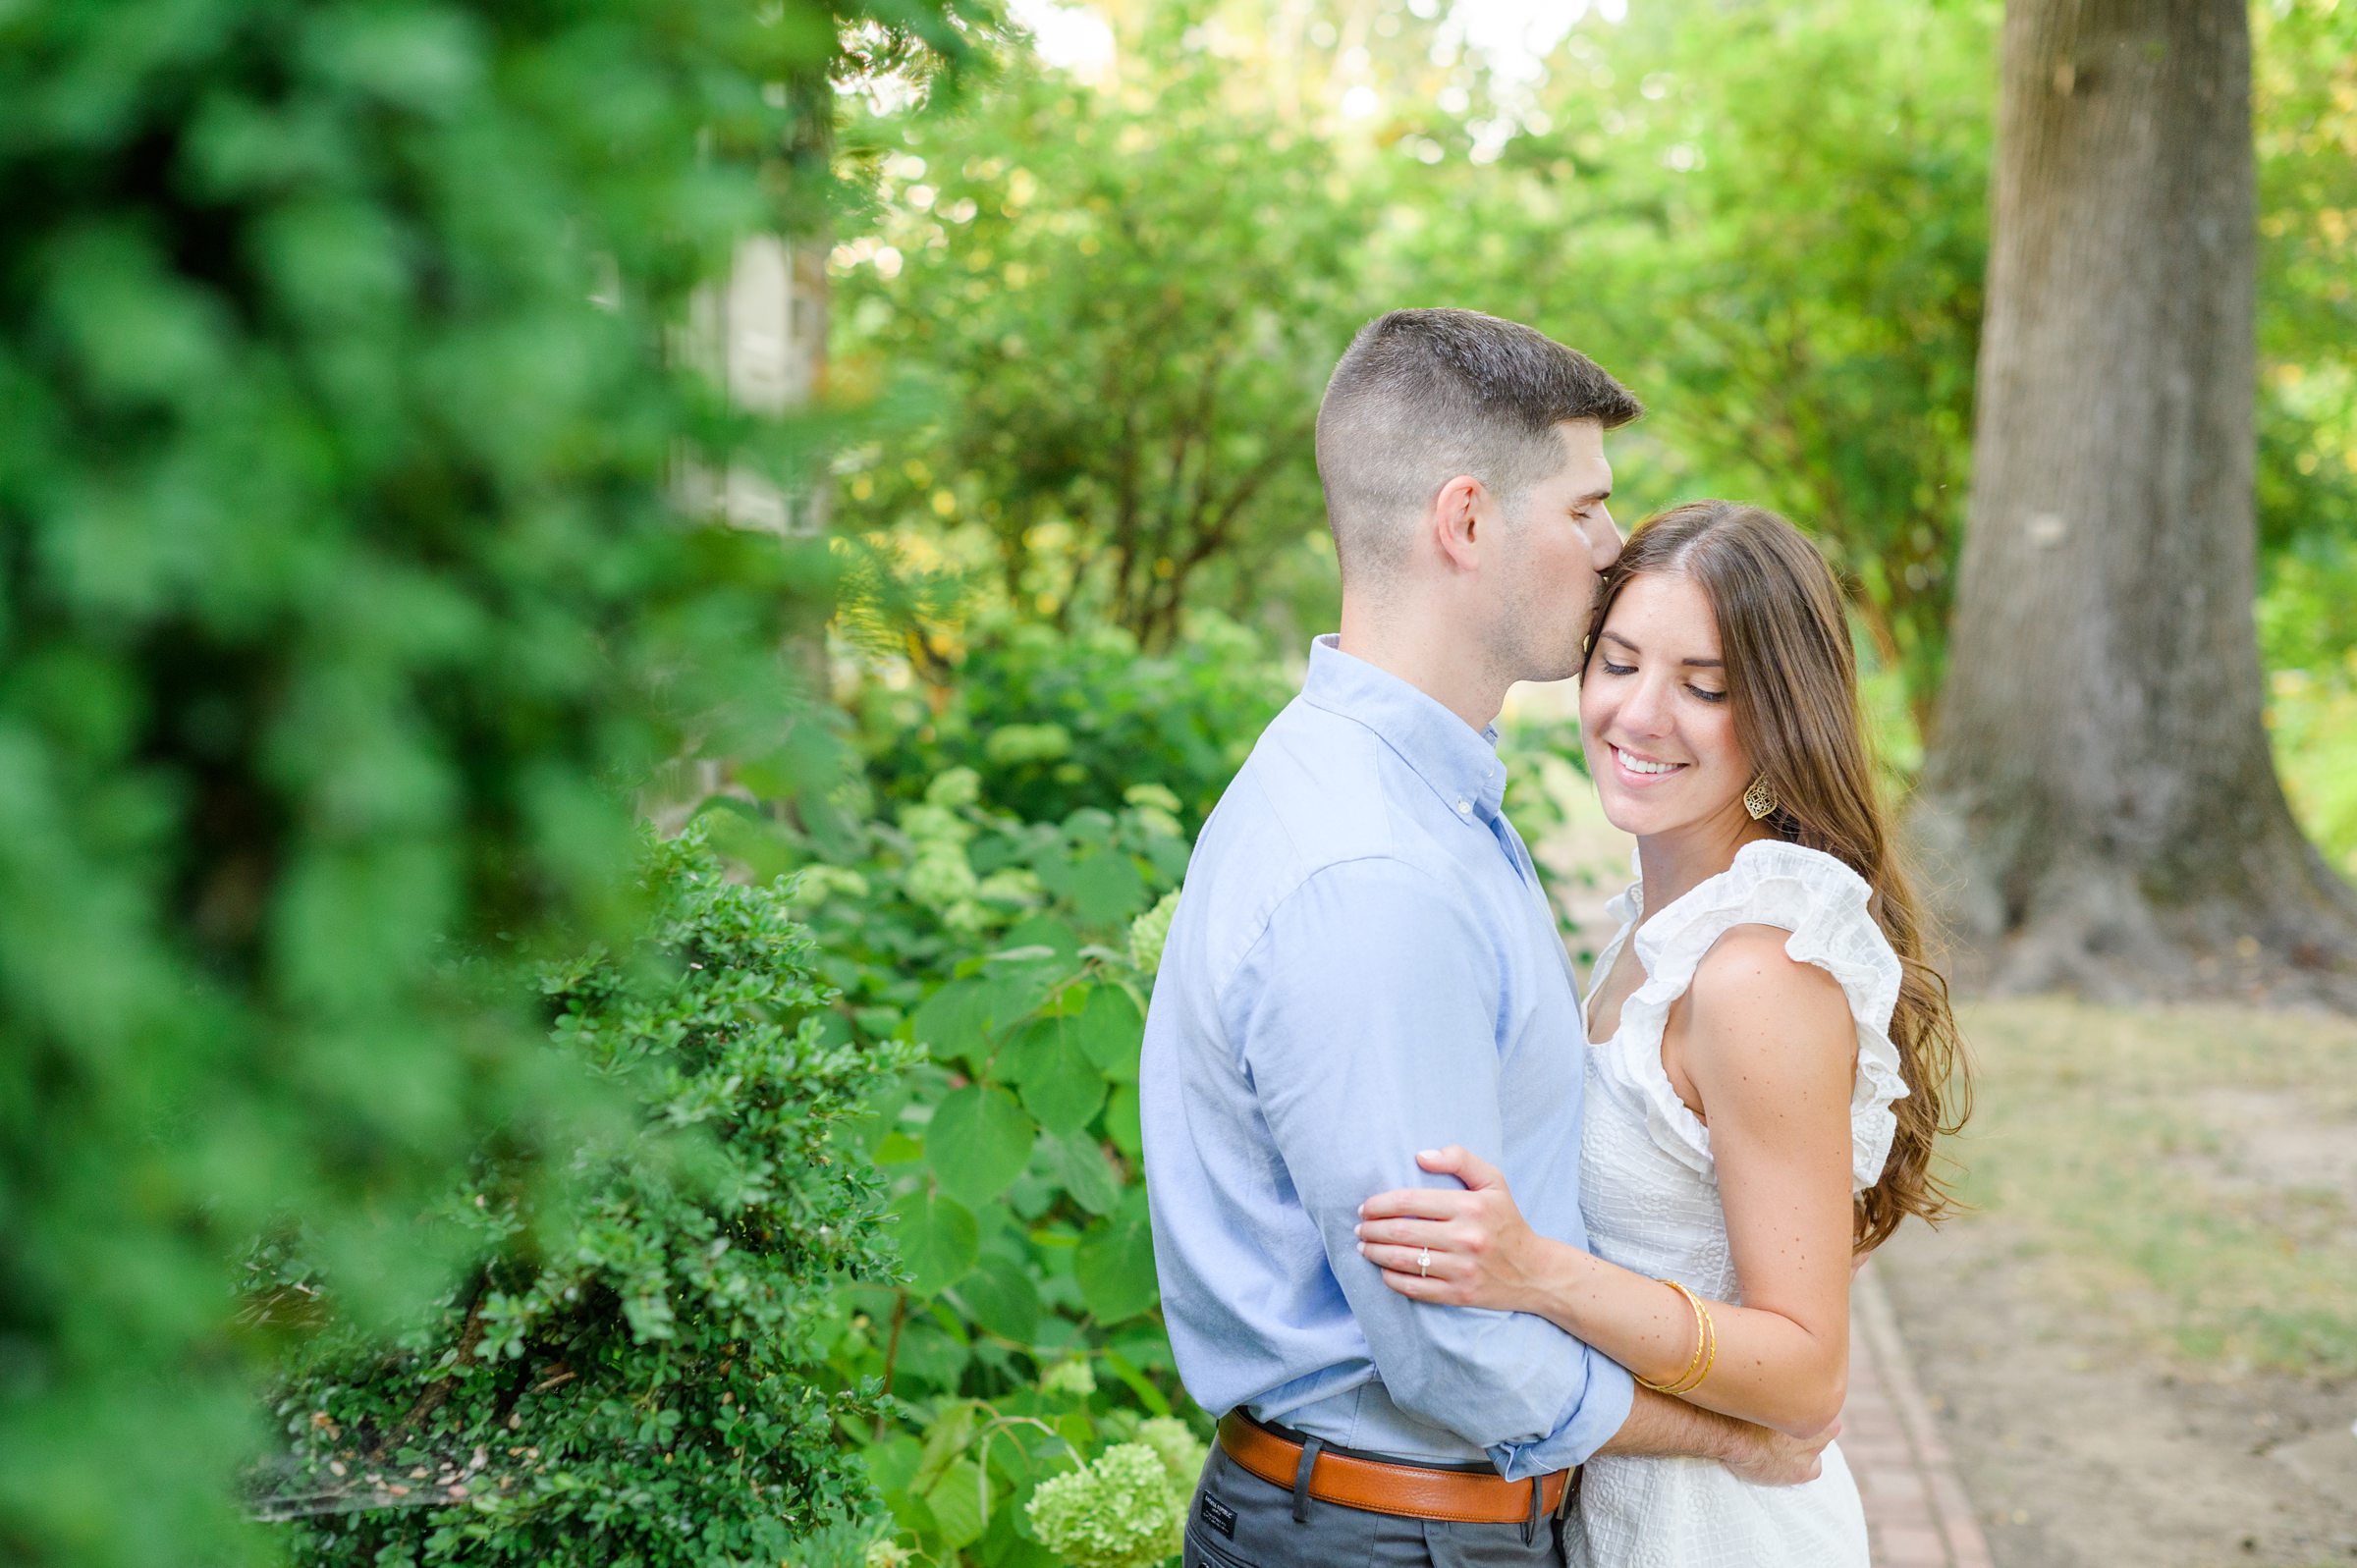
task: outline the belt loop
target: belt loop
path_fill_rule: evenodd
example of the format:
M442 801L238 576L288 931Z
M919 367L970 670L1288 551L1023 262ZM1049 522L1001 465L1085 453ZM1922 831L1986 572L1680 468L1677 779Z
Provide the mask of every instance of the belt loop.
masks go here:
M1522 1541L1527 1546L1533 1544L1537 1538L1543 1514L1543 1474L1535 1474L1529 1479L1530 1494L1528 1515L1522 1527Z
M1325 1444L1321 1437L1306 1434L1292 1484L1292 1517L1297 1524L1305 1524L1307 1520L1315 1463Z

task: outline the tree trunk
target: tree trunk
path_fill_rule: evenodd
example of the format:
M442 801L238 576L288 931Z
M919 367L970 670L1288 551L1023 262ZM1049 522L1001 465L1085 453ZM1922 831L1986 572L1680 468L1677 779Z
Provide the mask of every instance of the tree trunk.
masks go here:
M2357 1004L2357 899L2302 838L2272 769L2254 624L2254 195L2248 23L2242 0L2010 0L2005 13L1992 247L1978 379L1972 496L1942 712L1912 825L1964 953L1964 982L1999 990L2072 989L2107 998L2225 994Z

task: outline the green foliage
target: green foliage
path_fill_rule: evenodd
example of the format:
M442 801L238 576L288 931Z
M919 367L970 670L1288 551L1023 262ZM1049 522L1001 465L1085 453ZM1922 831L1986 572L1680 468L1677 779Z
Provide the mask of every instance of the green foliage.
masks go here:
M1331 622L1332 566L1306 452L1281 456L1353 324L1387 304L1447 301L1529 321L1595 354L1649 402L1651 417L1611 444L1628 514L1709 493L1757 499L1789 514L1825 547L1845 578L1870 656L1918 732L1932 717L1966 493L1992 147L1998 0L1881 11L1838 0L1771 6L1649 5L1569 25L1536 76L1492 72L1439 6L1274 12L1226 0L1111 8L1119 60L1092 81L1030 66L970 114L859 128L852 140L891 217L843 272L845 350L872 377L932 387L938 412L907 440L856 455L845 498L879 573L904 584L885 626L918 667L950 653L960 606L938 595L959 581L1025 618L1064 619L1105 610L1160 646L1182 605L1218 606L1288 639ZM2266 549L2328 533L2357 505L2357 147L2346 132L2357 96L2357 21L2330 0L2273 0L2256 9L2255 105L2263 237L2259 501ZM1231 498L1237 508L1199 566L1190 550ZM1138 579L1148 557L1174 563L1165 582Z
M601 1098L551 1067L521 992L477 971L624 929L632 847L630 791L692 734L741 757L774 749L791 724L773 649L822 603L823 565L681 515L672 482L683 455L721 455L786 481L808 432L740 421L664 349L693 286L715 274L740 237L822 218L825 190L782 164L839 59L835 12L813 3L490 4L475 0L67 0L0 10L0 1071L1 1556L23 1564L140 1565L261 1558L274 1544L241 1521L231 1481L269 1436L251 1390L304 1321L232 1296L248 1240L294 1216L356 1320L390 1322L445 1286L466 1239L449 1225L410 1223L495 1126L532 1146L559 1146ZM959 49L935 3L880 8Z
M777 1560L799 1536L861 1511L866 1479L833 1439L837 1419L872 1414L872 1400L819 1385L820 1335L841 1280L892 1278L880 1176L837 1136L913 1053L851 1046L812 973L813 941L790 916L784 889L735 886L694 834L651 848L649 927L633 946L548 967L543 979L559 1049L638 1108L582 1142L522 1146L507 1131L479 1154L468 1181L439 1212L469 1251L460 1285L393 1343L347 1329L324 1334L278 1403L300 1459L273 1510L297 1514L296 1558L304 1563L731 1564ZM567 1175L561 1202L534 1202L530 1168L553 1163ZM331 1272L296 1276L333 1300Z
M1151 784L1175 798L1167 806L1191 829L1200 825L1265 725L1291 695L1292 683L1243 629L1212 614L1190 616L1183 638L1165 655L1141 655L1134 636L1117 627L1095 626L1068 635L1042 623L990 623L936 689L865 676L851 697L871 780L891 799L915 799L947 769L972 769L992 802L1029 820L1062 820L1082 807L1117 809L1134 785Z
M887 1180L904 1275L897 1288L855 1287L840 1302L827 1354L835 1386L850 1390L877 1379L900 1402L891 1418L846 1430L862 1446L899 1537L940 1563L1051 1564L1021 1508L1038 1482L1108 1434L1126 1435L1140 1415L1170 1415L1178 1391L1163 1330L1141 1182L1137 1080L1149 972L1132 954L1159 955L1153 907L1175 888L1188 854L1167 792L1142 786L1117 811L1084 806L1056 821L1030 821L998 808L972 770L950 769L884 820L846 800L847 830L824 842L806 826L721 800L702 814L717 845L760 876L796 871L796 899L820 943L817 973L842 993L843 1033L864 1051L917 1048L924 1058L872 1107L859 1147Z
M911 552L899 539L949 537L953 558L1025 615L1109 619L1160 649L1177 637L1190 602L1242 613L1265 600L1271 568L1327 574L1303 545L1322 515L1311 439L1317 401L1336 354L1382 296L1365 281L1366 226L1326 143L1262 103L1239 99L1216 55L1181 46L1179 18L1156 16L1151 84L1109 92L1023 63L967 114L848 128L847 142L871 163L888 218L842 279L842 353L933 389L938 416L907 439L877 447L850 465L845 488L854 513L888 557Z
M2311 536L2275 558L2258 608L2262 647L2271 673L2267 716L2277 768L2303 829L2342 876L2357 879L2357 639L2351 639L2347 607L2357 601L2357 538L2334 541Z
M2330 0L2275 0L2254 7L2254 114L2259 181L2260 287L2259 514L2263 548L2272 555L2347 538L2349 517L2357 514L2357 15Z
M1494 195L1518 271L1541 285L1522 294L1532 320L1575 332L1650 401L1647 443L1659 443L1662 490L1754 498L1792 515L1835 559L1880 664L1902 674L1914 707L1925 710L1938 686L1968 462L1986 230L1995 3L1919 7L1866 25L1848 0L1775 7L1633 7L1626 27L1575 37L1544 99L1551 130L1512 143L1502 161L1515 177ZM1550 288L1536 261L1572 225L1588 236L1574 289ZM1617 111L1604 127L1580 103L1609 96Z

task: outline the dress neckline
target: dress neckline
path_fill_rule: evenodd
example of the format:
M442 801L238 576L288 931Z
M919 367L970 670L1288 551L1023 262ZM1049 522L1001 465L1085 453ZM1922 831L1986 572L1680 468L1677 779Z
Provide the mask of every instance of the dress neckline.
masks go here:
M1631 845L1631 882L1606 905L1608 914L1617 908L1623 911L1617 931L1600 951L1592 967L1590 982L1581 1000L1581 1022L1593 1046L1611 1045L1618 1039L1625 1016L1626 998L1613 1034L1598 1041L1589 1027L1590 1009L1622 950L1646 916L1643 903L1641 864L1637 850ZM1773 852L1794 850L1808 856L1824 853L1779 838L1754 838L1739 845L1725 868L1697 881L1692 888L1665 903L1655 916L1666 914L1732 873L1755 847ZM1649 971L1630 992L1632 999L1652 978Z

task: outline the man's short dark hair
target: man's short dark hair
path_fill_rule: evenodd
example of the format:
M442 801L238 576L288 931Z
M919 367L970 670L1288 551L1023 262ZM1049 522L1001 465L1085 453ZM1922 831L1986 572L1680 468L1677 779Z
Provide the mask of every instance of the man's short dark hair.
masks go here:
M1643 411L1637 399L1592 360L1528 327L1466 309L1422 308L1391 311L1361 328L1343 356L1323 397L1316 427L1317 460L1345 585L1374 587L1394 575L1406 559L1411 530L1442 485L1461 473L1478 479L1511 514L1528 488L1558 472L1563 461L1558 424L1592 419L1608 430L1628 423Z

